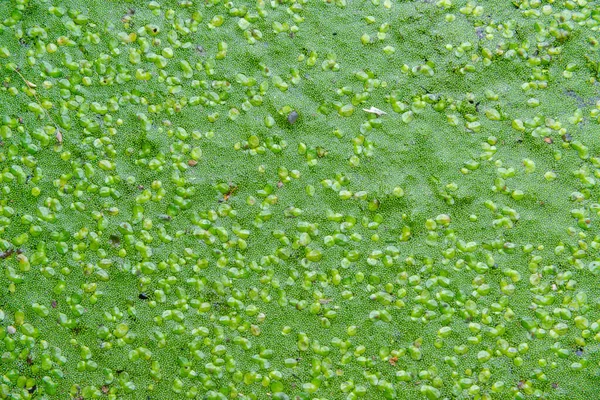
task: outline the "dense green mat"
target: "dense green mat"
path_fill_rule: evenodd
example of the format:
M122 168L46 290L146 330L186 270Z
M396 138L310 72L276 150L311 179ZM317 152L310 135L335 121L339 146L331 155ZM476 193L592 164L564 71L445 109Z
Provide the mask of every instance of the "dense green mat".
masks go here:
M583 0L409 1L376 0L164 1L3 0L0 5L0 399L480 399L597 399L600 395L600 192L600 43L600 2Z

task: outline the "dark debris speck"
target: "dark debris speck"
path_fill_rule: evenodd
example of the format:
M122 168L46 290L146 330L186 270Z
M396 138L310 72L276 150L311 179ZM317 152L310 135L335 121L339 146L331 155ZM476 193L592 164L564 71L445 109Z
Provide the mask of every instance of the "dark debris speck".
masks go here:
M299 116L298 112L294 110L288 114L287 119L290 124L294 124L297 120Z

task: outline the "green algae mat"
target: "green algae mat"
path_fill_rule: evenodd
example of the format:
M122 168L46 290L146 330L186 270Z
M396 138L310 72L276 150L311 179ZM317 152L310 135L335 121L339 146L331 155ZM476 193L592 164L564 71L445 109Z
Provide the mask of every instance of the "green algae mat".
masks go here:
M584 0L406 1L378 0L182 0L178 1L76 0L2 0L0 8L0 399L210 399L340 400L371 399L598 399L600 384L600 2Z

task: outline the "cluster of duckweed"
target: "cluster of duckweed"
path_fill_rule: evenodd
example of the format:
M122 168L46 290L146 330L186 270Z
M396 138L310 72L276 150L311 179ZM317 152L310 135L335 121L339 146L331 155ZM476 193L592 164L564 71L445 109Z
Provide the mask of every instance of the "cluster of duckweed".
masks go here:
M593 399L600 393L600 140L600 3L591 0L435 1L355 0L200 0L156 1L7 0L0 2L0 399L453 399Z

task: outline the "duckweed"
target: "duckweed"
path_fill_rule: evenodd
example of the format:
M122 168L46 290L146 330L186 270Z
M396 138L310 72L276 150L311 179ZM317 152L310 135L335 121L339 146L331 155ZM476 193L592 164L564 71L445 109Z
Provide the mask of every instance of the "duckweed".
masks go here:
M8 399L408 399L594 399L600 391L600 189L600 94L600 15L597 1L581 0L486 2L478 0L396 1L298 0L169 0L153 1L7 0L0 3L0 345L0 399Z

